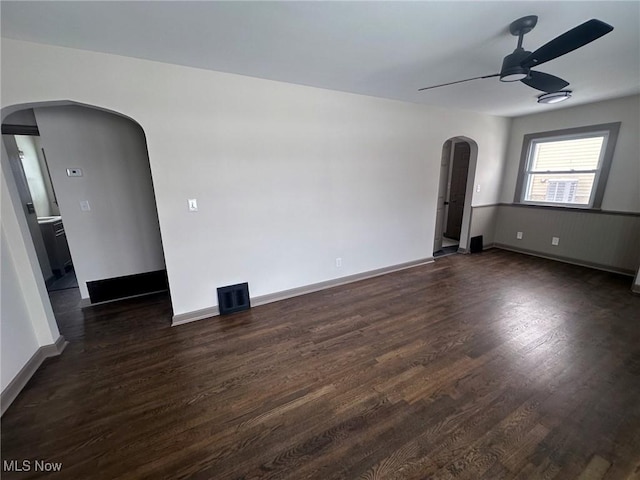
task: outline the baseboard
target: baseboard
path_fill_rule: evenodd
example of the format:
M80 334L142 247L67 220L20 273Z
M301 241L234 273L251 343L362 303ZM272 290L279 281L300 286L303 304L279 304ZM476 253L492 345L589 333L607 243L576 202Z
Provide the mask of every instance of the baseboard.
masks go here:
M399 271L431 263L434 261L432 256L423 259L352 275L283 291L251 298L251 306L258 306L291 298L339 286ZM172 326L176 326L219 315L218 305L200 310L174 315L172 321Z
M166 269L129 275L86 282L90 300L92 304L96 304L119 299L129 298L150 293L167 290L168 284Z
M203 309L186 313L174 315L172 319L172 326L176 326L212 317L219 315L219 310L218 306L214 306Z
M627 270L591 262L574 259L566 257L546 254L526 249L515 248L511 246L495 242L494 247L505 250L529 255L570 264L619 274L631 276L635 275L636 272L632 270Z
M154 295L160 293L167 292L167 289L162 289L164 290L153 291L136 295L98 302L93 303L90 298L81 298L79 305L81 309L84 309L90 307L105 305L132 299L142 297Z
M59 336L54 344L39 347L38 349L22 368L15 377L0 394L0 406L1 410L0 415L3 415L29 381L46 358L56 356L61 354L68 344L63 336Z

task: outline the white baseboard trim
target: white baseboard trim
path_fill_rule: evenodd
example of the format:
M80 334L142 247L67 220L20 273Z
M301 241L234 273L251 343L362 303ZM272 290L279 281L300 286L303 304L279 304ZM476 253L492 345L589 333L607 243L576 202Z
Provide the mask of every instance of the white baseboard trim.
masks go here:
M69 343L60 335L55 343L39 347L38 349L26 363L14 378L0 394L0 407L1 411L0 415L3 415L29 381L46 358L60 355Z
M431 263L433 263L433 257L428 257L414 261L352 275L283 291L251 298L251 306L258 306L287 299L363 280ZM217 305L200 310L174 315L172 321L172 326L176 326L219 315L219 309Z
M173 316L171 326L177 326L212 317L219 315L219 306L214 306L203 309L195 311L178 314Z

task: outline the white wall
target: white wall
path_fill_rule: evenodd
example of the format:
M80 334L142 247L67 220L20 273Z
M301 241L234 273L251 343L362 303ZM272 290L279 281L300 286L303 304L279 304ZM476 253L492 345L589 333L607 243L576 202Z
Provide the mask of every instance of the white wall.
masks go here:
M569 108L565 108L544 113L514 118L512 122L511 133L506 160L504 182L500 202L513 203L524 134L622 121L601 210L632 212L640 213L640 163L638 155L640 151L640 96L632 96Z
M1 242L0 247L0 260L2 265L0 281L2 290L0 302L0 337L1 353L0 358L1 362L0 383L1 391L5 388L37 350L39 346L36 336L29 318L28 310L20 288L19 279L17 271L9 250L5 235L4 227L0 227Z
M62 107L35 108L41 144L45 150L82 297L89 298L86 282L165 269L154 195L144 135L140 127L130 120L114 114L88 108L74 106ZM66 168L82 168L83 177L67 177ZM90 211L81 211L80 201L89 201Z
M177 315L216 305L215 287L248 280L253 297L432 256L437 189L442 144L449 138L459 136L471 137L479 146L477 176L483 187L472 199L474 204L497 203L509 120L467 112L454 111L122 57L2 39L2 100L5 106L55 100L70 100L120 112L138 121L146 133L174 311ZM200 212L187 212L187 198L197 198ZM343 268L335 268L335 257L343 258Z

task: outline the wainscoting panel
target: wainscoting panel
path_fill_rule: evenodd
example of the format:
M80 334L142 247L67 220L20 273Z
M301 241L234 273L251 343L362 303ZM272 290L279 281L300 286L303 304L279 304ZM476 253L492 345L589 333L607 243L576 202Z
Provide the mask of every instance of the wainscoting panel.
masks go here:
M495 241L495 235L496 223L499 205L495 204L494 205L478 206L472 207L472 212L470 233L470 237L482 235L483 239L484 248L492 246Z
M496 246L622 273L634 275L640 263L640 214L611 212L592 212L588 211L500 204L498 208L496 220L495 241ZM552 245L552 237L559 237L559 242L557 246ZM520 240L516 238L517 232L522 232L523 236Z

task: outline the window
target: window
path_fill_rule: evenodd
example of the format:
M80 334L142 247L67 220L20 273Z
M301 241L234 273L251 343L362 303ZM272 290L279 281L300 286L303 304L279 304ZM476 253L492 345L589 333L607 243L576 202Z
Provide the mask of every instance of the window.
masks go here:
M574 203L576 200L576 192L578 181L577 179L571 179L567 180L563 179L561 180L551 180L547 181L547 191L545 197L545 201L549 202L564 203Z
M620 124L615 123L550 132L525 135L515 200L516 203L584 208L600 208Z

